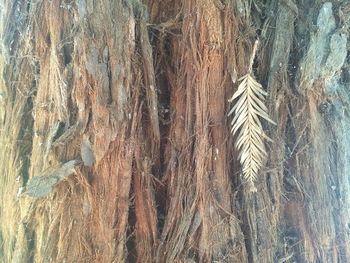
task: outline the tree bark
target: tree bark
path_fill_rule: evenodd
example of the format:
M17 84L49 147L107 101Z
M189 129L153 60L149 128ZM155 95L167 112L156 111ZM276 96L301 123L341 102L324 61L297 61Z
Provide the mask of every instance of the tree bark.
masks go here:
M4 0L1 4L0 109L0 261L17 263L32 262L313 262L350 262L350 125L349 116L350 94L350 61L349 56L350 4L346 1L269 0L265 1L195 0L179 1L161 0L82 0L20 1ZM238 87L238 79L248 73L253 46L257 38L260 43L253 65L253 75L267 90L269 115L278 125L263 124L264 129L274 142L267 143L268 157L255 182L256 192L251 192L251 185L242 178L238 151L234 148L235 138L230 132L229 99Z

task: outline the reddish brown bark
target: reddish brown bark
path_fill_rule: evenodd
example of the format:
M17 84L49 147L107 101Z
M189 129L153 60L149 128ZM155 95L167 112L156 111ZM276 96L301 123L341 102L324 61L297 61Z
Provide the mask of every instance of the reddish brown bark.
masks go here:
M350 5L345 1L232 1L202 0L180 1L137 0L21 1L4 0L0 30L2 38L0 100L0 262L335 262L348 262L350 257L349 236L349 179L350 141L348 113L349 107L349 35ZM273 142L267 145L269 157L256 182L257 192L253 194L240 176L241 170L233 144L235 139L230 133L229 105L227 101L236 89L238 78L247 73L253 43L257 37L261 43L253 68L256 79L265 87L269 95L268 105L271 118L277 122L277 127L263 125ZM57 171L72 159L75 166L75 173Z

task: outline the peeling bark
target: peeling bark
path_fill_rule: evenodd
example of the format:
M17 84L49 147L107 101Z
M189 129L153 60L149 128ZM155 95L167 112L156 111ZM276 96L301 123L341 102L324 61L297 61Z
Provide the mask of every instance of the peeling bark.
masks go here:
M1 4L0 107L0 262L310 262L350 262L349 230L350 206L350 139L349 104L350 72L349 51L350 7L348 1L236 1L200 0L178 1L140 0L13 1L5 0ZM253 67L254 75L267 90L269 114L278 126L263 125L272 142L266 145L269 156L256 181L257 193L252 193L243 178L234 145L235 137L231 137L228 99L238 87L237 80L247 73L252 47L257 37L261 43Z

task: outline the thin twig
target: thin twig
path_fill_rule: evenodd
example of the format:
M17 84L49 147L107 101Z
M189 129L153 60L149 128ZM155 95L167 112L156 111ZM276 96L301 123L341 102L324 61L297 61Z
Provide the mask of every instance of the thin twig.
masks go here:
M250 60L249 68L248 69L248 73L250 74L252 73L252 69L254 61L258 47L259 43L259 40L257 39L254 44L252 54Z

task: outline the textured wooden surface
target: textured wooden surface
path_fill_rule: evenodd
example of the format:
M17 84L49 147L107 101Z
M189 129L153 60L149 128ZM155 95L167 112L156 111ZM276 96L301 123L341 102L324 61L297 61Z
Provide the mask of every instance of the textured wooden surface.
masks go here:
M131 0L23 1L3 0L0 4L0 33L1 37L0 64L0 262L85 262L262 262L350 262L349 232L350 204L350 123L349 119L350 91L349 37L350 6L348 1L284 1L161 0ZM276 127L263 123L264 129L274 142L266 145L267 160L257 176L255 193L250 192L247 184L239 176L241 169L227 117L230 107L227 101L237 89L239 77L247 73L253 45L258 36L261 45L253 65L254 77L266 88L269 116L277 123ZM32 194L16 197L26 186ZM54 175L58 170L62 176L58 179Z

